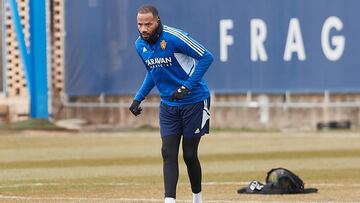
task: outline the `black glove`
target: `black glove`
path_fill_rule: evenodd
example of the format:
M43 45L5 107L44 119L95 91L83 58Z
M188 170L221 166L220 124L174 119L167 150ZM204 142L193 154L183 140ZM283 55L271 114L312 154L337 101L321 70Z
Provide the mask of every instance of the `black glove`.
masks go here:
M133 101L129 109L132 113L136 116L141 114L142 108L139 106L141 102L136 100L133 100Z
M171 101L177 100L181 100L182 99L191 93L190 90L189 90L184 86L180 86L182 87L177 88L175 92L173 93Z

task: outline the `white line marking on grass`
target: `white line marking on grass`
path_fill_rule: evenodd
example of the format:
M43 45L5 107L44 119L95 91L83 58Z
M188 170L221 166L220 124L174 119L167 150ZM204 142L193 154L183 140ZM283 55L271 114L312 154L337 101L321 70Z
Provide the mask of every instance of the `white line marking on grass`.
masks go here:
M6 199L30 201L82 201L91 202L96 201L107 202L111 201L124 202L162 202L165 200L161 199L156 199L134 198L98 198L66 197L34 197L16 196L12 196L0 195L0 199ZM206 202L211 203L257 203L262 202L271 203L288 202L305 203L314 202L312 201L255 201L227 200L205 200ZM182 203L193 202L190 200L177 200L177 202ZM329 203L336 203L334 202L326 202Z
M165 200L161 199L155 199L135 198L97 198L67 197L35 197L15 196L10 196L0 195L0 199L25 200L23 201L90 201L88 202L97 201L105 202L108 201L129 202L162 202ZM206 200L206 202L211 203L251 203L260 202L258 201L248 201L228 200ZM192 200L177 200L177 202L182 203L192 202ZM280 201L269 202L268 200L267 203L277 203Z
M91 184L83 183L27 183L29 184L23 183L25 184L8 184L0 185L0 188L12 188L29 187L33 187L52 186L66 185L77 186L85 186L89 185L106 186L127 186L131 185L133 186L140 185L144 185L146 184L132 183L89 183Z
M342 187L349 186L356 187L360 187L360 183L326 183L307 183L309 184L305 184L305 186L320 186L337 187ZM251 181L247 182L203 182L202 185L249 185Z
M0 195L0 199L4 199L23 200L46 201L56 200L57 201L100 201L102 202L107 201L111 201L130 202L128 201L135 202L161 202L165 200L161 199L155 199L135 198L101 198L81 197L36 197L16 196L10 196Z
M31 186L29 187L44 186L51 186L60 185L56 183L30 183L26 184L26 183L24 184L16 184L10 185L8 184L4 185L0 185L0 188L16 188L23 187L27 187Z
M358 183L348 183L350 184L344 183L318 183L316 184L307 184L305 185L318 186L322 186L337 187L345 187L349 186L356 187L360 187L360 184Z
M203 182L202 185L248 185L251 181L247 182Z
M66 185L73 186L85 186L89 185L102 186L141 186L150 185L150 183L125 183L121 182L107 183L44 183L38 182L40 183L35 183L13 184L2 184L1 183L0 188L10 188L31 187L41 187ZM314 184L309 183L311 184L306 184L306 186L316 186L321 187L319 186L332 187L343 187L347 186L356 187L360 187L360 183L348 183L350 184L342 183L312 183ZM248 185L251 181L247 182L203 182L202 185L206 185L210 186L217 185L231 185L244 186ZM184 185L189 183L179 183L179 185Z
M53 186L65 185L76 186L84 186L88 185L105 186L131 186L129 185L136 186L140 186L149 185L146 183L141 184L139 183L123 183L119 182L121 183L31 183L25 184L27 183L21 184L8 184L0 185L0 188L11 188L30 187L34 187ZM246 185L250 183L244 182L204 182L203 185ZM179 183L179 185L182 185L187 184L189 183Z

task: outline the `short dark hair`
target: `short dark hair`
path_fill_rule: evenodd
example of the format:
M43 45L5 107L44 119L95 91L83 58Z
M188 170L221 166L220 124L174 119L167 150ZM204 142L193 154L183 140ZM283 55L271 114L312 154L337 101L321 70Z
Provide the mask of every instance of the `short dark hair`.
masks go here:
M152 13L154 17L158 17L159 15L157 8L151 5L145 5L141 6L138 10L138 13L143 14L148 13Z

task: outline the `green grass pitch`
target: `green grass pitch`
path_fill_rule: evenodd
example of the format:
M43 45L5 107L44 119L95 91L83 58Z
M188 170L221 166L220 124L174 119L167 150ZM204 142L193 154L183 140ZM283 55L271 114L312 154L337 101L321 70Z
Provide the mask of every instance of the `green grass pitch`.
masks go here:
M28 131L0 131L0 202L162 202L163 194L162 171L162 163L160 151L160 138L157 131L121 132L78 132ZM214 131L202 139L199 150L203 171L203 194L205 202L328 202L360 201L360 132L331 132L255 132L233 131ZM255 179L263 182L267 171L275 167L284 167L293 171L303 179L306 187L314 187L319 189L319 193L298 195L239 195L235 191ZM178 202L191 202L191 192L185 166L180 153L180 177L178 187Z

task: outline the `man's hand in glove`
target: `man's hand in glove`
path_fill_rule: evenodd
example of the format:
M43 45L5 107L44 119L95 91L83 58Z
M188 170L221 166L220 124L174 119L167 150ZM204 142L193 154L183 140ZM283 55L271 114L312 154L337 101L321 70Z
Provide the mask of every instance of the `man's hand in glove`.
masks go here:
M190 90L189 90L184 86L180 86L182 87L177 88L175 92L173 93L171 101L178 100L180 100L184 98L191 93Z
M135 116L137 116L141 114L142 108L140 107L140 103L142 102L135 100L134 99L129 109Z

